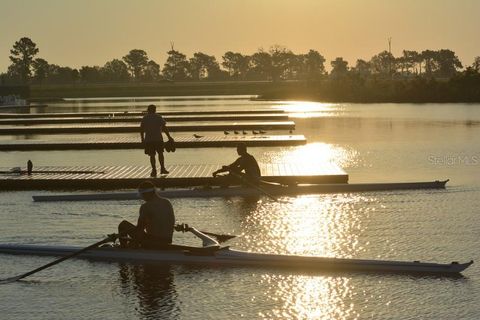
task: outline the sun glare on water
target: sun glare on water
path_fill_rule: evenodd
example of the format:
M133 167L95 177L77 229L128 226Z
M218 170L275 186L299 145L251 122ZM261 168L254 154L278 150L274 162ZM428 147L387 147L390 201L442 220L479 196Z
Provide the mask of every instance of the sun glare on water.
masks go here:
M375 199L356 194L321 194L281 198L281 202L265 202L246 218L245 227L256 231L252 235L246 234L244 239L266 252L346 258L355 257L365 249L359 239L366 228L364 222L375 208ZM327 273L300 275L267 273L262 276L262 283L268 287L269 298L281 303L275 309L258 315L264 319L280 318L303 319L345 319L358 316L357 306L352 302L354 289L349 278ZM342 167L356 160L357 154L339 146L317 142L286 150L273 157L272 162L296 163L303 170L302 174L335 174L343 172Z
M316 142L286 150L283 152L277 152L270 155L268 161L272 163L291 163L301 167L301 174L309 175L318 174L333 174L344 173L343 168L358 160L357 159L357 154L354 149L349 150L339 146L331 144Z
M337 115L343 111L339 104L327 103L314 102L302 101L286 101L281 103L281 109L289 114L290 117L297 118L323 117Z

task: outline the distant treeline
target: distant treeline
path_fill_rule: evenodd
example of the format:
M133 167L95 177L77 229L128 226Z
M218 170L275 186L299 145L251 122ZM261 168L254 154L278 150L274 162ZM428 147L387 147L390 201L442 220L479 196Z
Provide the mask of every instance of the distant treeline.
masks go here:
M261 49L251 55L228 51L221 58L220 63L215 56L198 52L188 59L185 54L173 49L167 52L168 56L163 66L150 59L144 50L134 49L120 59L114 59L101 66L84 66L79 69L51 64L44 59L36 57L40 50L31 39L24 37L14 43L10 57L11 63L6 73L0 74L0 84L7 85L23 84L44 85L51 85L123 83L150 83L198 81L204 82L227 81L266 81L277 82L294 81L305 82L304 86L295 86L295 92L283 91L276 92L271 90L263 96L287 98L291 96L299 96L338 101L456 101L461 96L463 101L480 101L480 57L476 57L473 64L465 69L453 50L448 49L416 51L404 50L402 56L396 57L387 51L380 52L368 61L359 58L352 67L341 56L330 62L331 71L327 72L325 67L326 59L317 51L313 49L304 54L296 54L283 46L273 46L268 51Z

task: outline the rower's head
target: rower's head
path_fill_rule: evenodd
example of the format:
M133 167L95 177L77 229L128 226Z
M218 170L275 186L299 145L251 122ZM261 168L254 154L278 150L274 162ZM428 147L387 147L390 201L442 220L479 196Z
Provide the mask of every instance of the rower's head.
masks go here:
M148 201L152 199L156 196L156 191L155 186L152 182L148 181L145 181L141 183L138 188L138 192L142 199L146 201Z
M150 105L148 105L147 110L148 113L155 113L156 111L156 106L152 104Z
M238 155L245 155L247 152L247 148L245 143L238 143L237 146L237 151Z

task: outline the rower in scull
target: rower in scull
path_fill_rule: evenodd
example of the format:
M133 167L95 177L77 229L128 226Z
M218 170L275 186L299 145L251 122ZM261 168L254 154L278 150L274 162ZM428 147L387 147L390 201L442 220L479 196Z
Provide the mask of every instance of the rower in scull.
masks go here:
M225 165L221 168L217 170L212 173L213 177L217 177L219 173L227 172L231 175L235 177L239 176L244 179L245 179L250 183L257 185L259 184L261 176L260 168L254 156L248 153L246 145L243 143L239 143L237 146L237 152L240 157L230 165Z
M138 221L136 226L128 221L124 220L118 225L120 245L123 248L135 248L156 249L163 248L171 244L172 240L175 223L174 211L171 203L168 199L158 196L154 184L148 180L139 184L138 193L145 202L140 206Z

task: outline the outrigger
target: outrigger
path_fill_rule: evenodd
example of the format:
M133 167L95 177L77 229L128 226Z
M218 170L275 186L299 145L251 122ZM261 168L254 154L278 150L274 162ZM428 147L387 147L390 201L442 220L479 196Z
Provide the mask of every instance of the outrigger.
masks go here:
M289 268L296 271L341 272L349 271L360 272L387 273L420 274L457 275L469 267L474 261L463 263L453 262L448 264L414 261L372 260L337 258L297 255L291 255L271 254L242 251L220 246L219 242L194 228L188 226L182 230L176 229L178 231L189 231L202 239L203 247L193 247L172 245L171 248L159 250L131 249L123 249L115 246L97 247L115 239L112 235L106 239L86 248L71 246L0 244L0 253L30 255L55 256L64 256L56 261L60 262L74 256L86 259L143 263L190 264L205 266L244 266L260 268ZM19 276L6 279L0 282L10 282L18 280L52 265L58 263L54 262Z

